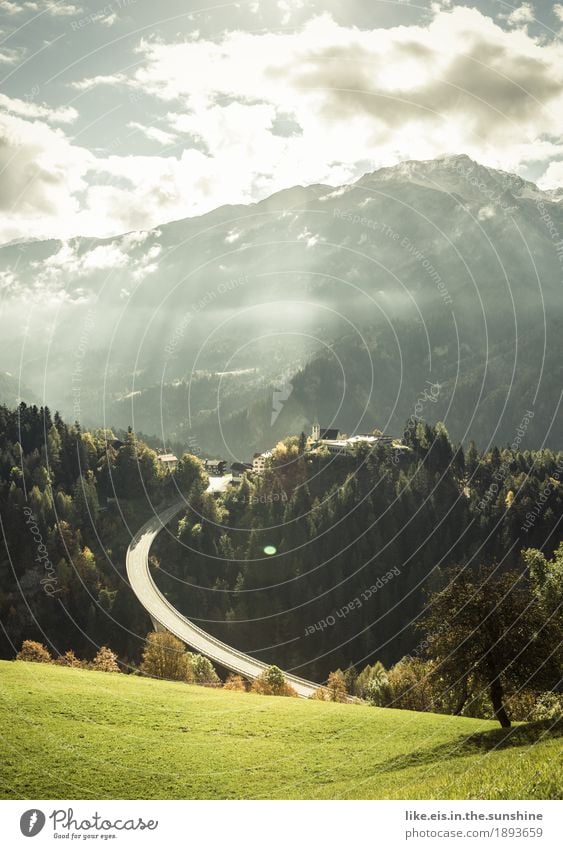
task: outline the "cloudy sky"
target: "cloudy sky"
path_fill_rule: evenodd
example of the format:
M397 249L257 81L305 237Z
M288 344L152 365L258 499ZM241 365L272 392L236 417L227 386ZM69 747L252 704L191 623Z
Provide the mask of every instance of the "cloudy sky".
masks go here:
M513 4L491 0L462 3L422 0L245 0L223 4L209 0L117 0L69 3L46 0L0 0L0 206L0 243L15 239L117 234L204 212L225 203L251 202L294 184L349 182L367 171L409 159L423 159L463 152L487 165L518 172L548 189L563 185L563 5L540 0Z

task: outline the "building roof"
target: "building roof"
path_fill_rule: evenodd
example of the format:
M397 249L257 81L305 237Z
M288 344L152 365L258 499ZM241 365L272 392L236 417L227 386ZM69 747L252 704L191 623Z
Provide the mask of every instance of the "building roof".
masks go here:
M171 462L177 462L178 458L173 454L172 453L159 455L158 454L157 459L164 463Z
M319 438L322 440L333 440L338 439L340 431L336 428L320 428L320 434Z
M379 443L384 443L393 442L393 437L388 436L358 435L340 439L324 439L323 441L327 447L338 448L343 449L360 445L375 445Z

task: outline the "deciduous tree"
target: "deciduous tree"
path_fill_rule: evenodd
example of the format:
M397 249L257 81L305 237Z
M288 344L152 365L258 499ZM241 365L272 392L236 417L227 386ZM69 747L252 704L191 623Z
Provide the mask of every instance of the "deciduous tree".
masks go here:
M524 687L551 688L558 682L561 673L553 650L560 640L560 624L552 617L546 617L545 609L532 593L529 583L523 575L515 573L496 574L490 566L472 574L468 569L457 568L449 572L447 585L430 597L423 625L427 631L428 653L434 662L432 675L439 673L452 688L465 679L471 688L470 697L483 687L488 692L495 716L503 727L511 727L505 704L506 694Z
M186 680L190 671L190 657L181 641L167 631L153 632L148 634L143 652L140 670L143 674L157 678L182 681Z

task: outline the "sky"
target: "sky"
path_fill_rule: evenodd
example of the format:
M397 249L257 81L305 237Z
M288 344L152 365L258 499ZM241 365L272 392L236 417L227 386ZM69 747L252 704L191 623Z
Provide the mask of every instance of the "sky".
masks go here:
M16 240L116 235L207 212L223 204L252 203L286 187L318 183L341 185L375 169L404 161L464 153L488 166L515 172L550 190L563 185L563 3L431 0L247 0L231 3L184 0L118 0L66 3L47 0L0 0L0 244Z

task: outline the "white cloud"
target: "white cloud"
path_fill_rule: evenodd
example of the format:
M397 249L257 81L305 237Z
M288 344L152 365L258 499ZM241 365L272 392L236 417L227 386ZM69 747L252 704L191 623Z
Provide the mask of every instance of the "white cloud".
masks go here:
M176 135L170 132L165 131L153 126L147 126L137 122L129 122L128 127L137 130L141 133L148 139L156 142L164 146L168 146L174 143L176 139Z
M561 4L555 4L553 7L553 11L555 15L559 20L563 21L563 5Z
M496 208L492 205L488 205L481 208L478 213L478 221L485 221L495 217L496 213Z
M19 51L14 49L10 48L3 47L0 51L0 64L13 64L19 60L21 55Z
M80 211L79 193L88 187L85 178L86 171L93 158L90 152L71 143L61 130L50 127L46 122L25 120L20 117L0 113L0 209L2 213L0 236L4 241L26 236L31 238L43 235L62 235Z
M49 0L44 0L41 3L33 4L38 6L40 11L45 11L54 16L75 16L81 14L83 11L82 7L72 4L67 3L62 0L58 3L54 2L49 2Z
M83 273L87 274L96 270L110 270L127 266L129 260L128 255L121 250L118 245L111 243L98 246L91 251L85 254L81 264Z
M31 100L23 100L15 98L11 98L4 94L0 93L0 109L18 116L25 118L43 118L52 123L72 123L78 117L78 113L73 107L66 107L52 108L43 103L37 103Z
M322 240L319 234L315 234L308 230L308 228L304 228L304 229L297 237L297 241L305 241L307 247L312 248Z
M456 7L450 12L441 10L428 25L364 31L338 26L327 14L315 18L293 34L229 32L218 42L199 39L180 43L142 42L138 50L145 59L127 84L153 94L163 101L183 104L183 113L176 108L170 115L171 129L195 137L217 161L227 157L229 146L244 154L253 171L268 175L283 173L292 182L333 179L353 172L355 163L391 164L404 158L429 157L462 150L490 164L519 167L546 138L562 132L563 51L560 44L542 45L522 30L508 32L475 9ZM288 140L272 133L272 120L281 113L289 115L302 132ZM269 179L250 174L249 182L266 184ZM107 82L125 82L121 75L113 75ZM185 74L186 67L198 68L197 75ZM530 12L523 7L519 8L521 18Z
M113 12L109 14L102 17L100 22L105 26L110 27L118 20L118 16L116 12Z
M10 0L0 0L0 10L8 14L19 14L25 11L40 13L46 13L55 17L66 16L75 16L81 14L83 10L80 6L73 4L62 2L51 2L51 0L36 0L36 2L29 2L17 3Z
M284 26L288 25L293 16L294 12L301 10L304 6L304 0L278 0L277 5L278 9L282 12L281 22L283 27Z
M109 271L114 269L127 267L129 260L128 255L121 250L119 246L113 243L98 246L90 251L80 254L77 243L64 242L56 253L39 262L32 264L38 271L36 279L39 284L46 285L64 279L75 279L89 276L96 271Z
M92 78L86 78L72 83L73 88L80 91L88 91L100 85L114 85L131 83L126 76L126 75L118 73L117 74L103 75L98 75Z
M0 291L5 297L18 291L18 279L14 272L10 269L0 271Z
M217 194L220 175L215 173L213 161L198 151L184 150L181 156L113 156L97 160L90 174L92 184L86 194L85 203L91 223L100 222L111 222L122 230L143 228L195 213L205 201L209 191Z
M537 182L540 188L547 190L554 189L563 186L563 160L550 163L541 179Z
M563 157L563 46L557 42L542 43L520 27L508 31L473 8L439 9L426 24L366 30L341 26L325 13L292 32L227 32L214 40L197 37L182 42L142 41L138 48L139 61L131 73L109 73L73 83L82 92L98 86L127 86L157 100L153 114L165 107L156 127L133 121L128 126L162 145L174 144L175 155L96 156L47 124L56 120L57 110L42 113L46 106L12 100L11 108L19 115L0 116L0 130L4 138L0 156L9 167L2 175L3 207L10 217L1 234L5 239L23 235L109 235L207 211L222 204L251 202L291 185L317 183L342 184L369 170L408 159L426 159L449 153L466 153L487 165L513 170Z
M533 22L535 19L535 11L533 5L529 2L525 2L507 15L501 15L500 17L504 19L509 23L513 25L519 25Z
M16 3L10 2L10 0L0 0L0 10L8 14L17 14L23 11L23 6Z
M203 203L208 191L208 180L214 179L213 164L209 158L196 151L184 151L181 157L138 156L97 158L88 150L70 141L61 130L53 128L44 120L27 120L17 115L0 112L0 242L23 238L68 238L75 235L108 236L134 229L141 229L195 212Z
M157 270L156 260L161 252L161 245L155 242L146 249L140 248L149 236L147 231L123 236L105 244L99 245L90 250L81 250L80 240L64 241L58 250L43 260L33 262L30 266L34 269L33 288L35 293L43 298L50 298L64 291L70 280L73 284L73 297L77 291L81 297L86 297L88 290L84 288L76 289L76 281L95 277L98 273L109 274L127 268L132 279L138 282ZM15 279L7 279L7 286L15 290ZM0 277L0 289L3 281ZM7 275L13 274L10 270Z

